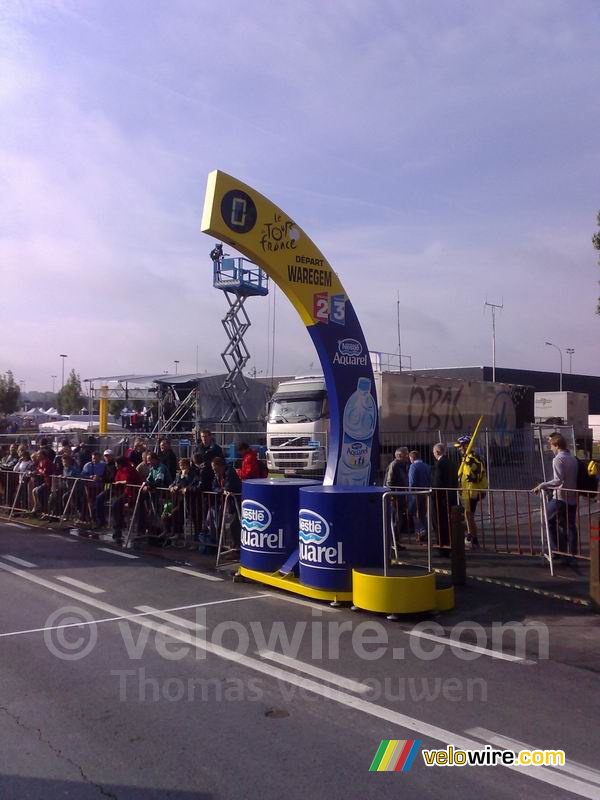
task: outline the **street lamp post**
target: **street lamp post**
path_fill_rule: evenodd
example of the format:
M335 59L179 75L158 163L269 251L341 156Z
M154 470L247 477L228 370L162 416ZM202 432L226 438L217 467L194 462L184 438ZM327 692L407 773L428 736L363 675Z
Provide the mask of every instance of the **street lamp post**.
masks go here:
M52 381L52 392L54 395L55 391L55 381L57 376L55 375L51 375Z
M62 377L61 388L63 388L64 387L64 383L65 359L69 356L66 354L60 354L60 358L62 359Z
M175 375L179 374L178 373L178 368L179 360L174 360L175 368Z
M563 361L562 352L561 348L554 344L550 342L545 342L545 345L553 347L558 350L560 357L560 372L559 391L562 391L563 385Z
M567 348L566 347L566 352L569 356L569 373L572 374L572 357L575 351L575 349L571 347Z

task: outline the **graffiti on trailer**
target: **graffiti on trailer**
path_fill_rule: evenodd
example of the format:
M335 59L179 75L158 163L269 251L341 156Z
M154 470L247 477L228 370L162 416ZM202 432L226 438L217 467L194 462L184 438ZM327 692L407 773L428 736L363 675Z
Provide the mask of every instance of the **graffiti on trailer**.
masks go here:
M434 384L426 387L413 386L410 393L408 407L408 426L410 431L425 430L463 430L463 416L459 408L459 403L464 387L443 389L438 385Z
M500 447L509 447L512 443L512 432L516 426L516 416L514 399L509 391L501 391L495 396L491 411L492 415L492 428L494 432L494 441Z
M485 425L493 432L495 444L502 447L510 446L517 421L515 399L509 390L494 390L491 386L482 392L470 386L448 387L434 383L425 386L413 385L410 390L406 409L408 430L415 432L436 430L457 432L466 430L477 418L480 414L484 415Z

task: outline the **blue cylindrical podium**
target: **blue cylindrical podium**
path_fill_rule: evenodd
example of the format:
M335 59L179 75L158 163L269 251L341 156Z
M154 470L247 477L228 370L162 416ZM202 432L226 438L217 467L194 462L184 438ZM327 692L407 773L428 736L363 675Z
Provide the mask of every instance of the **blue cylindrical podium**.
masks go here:
M387 489L381 487L359 486L313 486L299 489L299 577L301 583L314 588L335 591L352 591L352 568L380 567L383 563L382 497Z
M321 486L318 481L306 479L277 479L267 478L244 480L242 486L241 525L242 523L240 558L241 565L252 570L271 573L279 569L298 547L298 527L299 491L302 487Z

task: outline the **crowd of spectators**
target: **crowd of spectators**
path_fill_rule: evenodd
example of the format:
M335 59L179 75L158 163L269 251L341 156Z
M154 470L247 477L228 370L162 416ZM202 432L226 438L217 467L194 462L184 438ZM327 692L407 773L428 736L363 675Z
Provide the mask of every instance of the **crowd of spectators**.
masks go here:
M93 437L74 444L67 438L61 440L56 452L47 439L42 438L37 445L9 444L0 455L0 473L13 473L11 492L6 477L0 481L0 504L34 516L57 519L68 518L94 535L111 524L115 542L121 543L128 519L135 517L136 533L153 537L168 543L182 534L186 525L192 531L191 546L196 547L199 541L215 543L220 528L223 514L227 514L227 527L235 549L240 545L239 499L225 506L214 501L214 495L241 494L242 480L266 476L266 469L246 442L238 444L240 467L236 469L225 461L224 454L209 430L202 430L198 445L191 458L178 458L167 438L161 439L156 447L138 437L118 455L111 448L100 449Z

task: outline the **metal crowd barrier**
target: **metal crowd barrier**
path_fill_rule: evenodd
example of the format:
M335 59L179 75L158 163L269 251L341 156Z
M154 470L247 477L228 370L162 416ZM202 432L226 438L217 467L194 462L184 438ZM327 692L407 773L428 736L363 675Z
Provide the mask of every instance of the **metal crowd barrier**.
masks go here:
M387 491L382 495L383 545L383 566L384 576L388 575L390 550L389 542L394 552L395 558L399 559L399 550L404 548L399 542L402 526L405 521L420 524L420 537L426 536L424 542L422 537L419 542L425 544L427 549L427 569L431 570L432 526L432 501L433 489L400 489Z
M148 542L160 545L214 551L218 563L239 547L240 495L193 490L172 492L170 488L143 490L138 486L105 485L93 480L55 476L45 483L38 474L21 475L10 471L0 471L0 511L9 518L33 512L34 508L61 524L90 531L95 534L107 533L121 522L121 534L127 546ZM544 510L551 493L536 495L529 490L511 489L487 489L485 499L479 502L474 516L481 550L500 554L539 556L548 555L548 522ZM457 503L459 493L455 488L426 490L426 509L417 498L418 492L407 490L391 491L386 496L389 506L386 513L393 530L396 550L404 544L417 544L419 530L426 531L430 547L444 549L449 548L450 511ZM557 554L590 561L590 544L600 528L600 494L572 491L579 496L576 508L577 548L571 555L559 536Z
M547 504L552 492L548 490L538 495L529 490L504 489L487 489L485 499L479 502L474 516L477 527L477 537L481 550L500 554L534 556L549 556ZM385 494L384 515L387 534L396 553L403 544L424 544L441 550L449 548L451 524L450 513L453 506L460 505L460 490L439 488L431 490L392 489ZM557 555L590 561L590 544L593 536L597 536L600 528L600 492L590 493L572 490L578 497L574 512L567 506L567 523L570 519L569 514L574 513L577 530L577 545L575 554L569 553L566 546L566 531L559 531ZM423 524L428 536L420 541L414 524L420 513L424 516ZM417 505L410 501L419 494L426 494L428 507L421 512Z
M83 529L94 535L106 534L116 530L126 547L144 543L200 550L209 553L214 550L217 565L239 548L241 521L240 507L241 495L229 492L202 491L193 489L171 491L171 488L151 488L145 484L139 485L106 484L90 479L53 476L46 483L36 474L20 474L8 471L0 471L0 509L9 519L17 515L37 515L66 526Z

